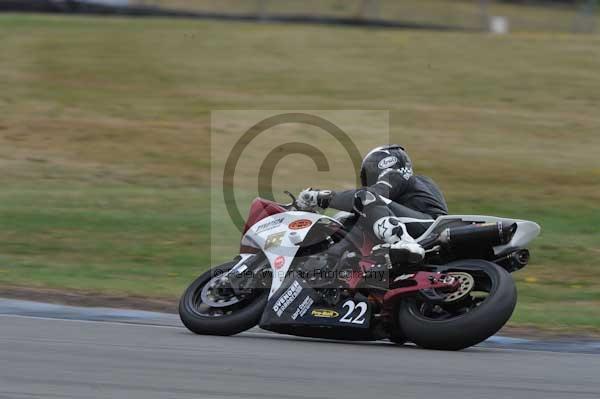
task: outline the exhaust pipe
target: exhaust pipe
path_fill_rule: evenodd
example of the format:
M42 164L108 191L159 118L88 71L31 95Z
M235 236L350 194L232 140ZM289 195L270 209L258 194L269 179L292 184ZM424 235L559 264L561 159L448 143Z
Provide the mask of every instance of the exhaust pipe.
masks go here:
M465 226L447 228L439 235L439 241L445 246L449 248L454 248L468 246L493 246L502 245L508 243L516 231L517 225L516 223L497 222L497 223L474 224Z

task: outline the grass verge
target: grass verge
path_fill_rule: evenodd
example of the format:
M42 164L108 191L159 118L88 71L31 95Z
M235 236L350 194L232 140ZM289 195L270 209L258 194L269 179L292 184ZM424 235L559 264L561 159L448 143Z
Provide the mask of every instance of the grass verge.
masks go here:
M209 150L210 109L390 109L392 137L410 150L418 172L432 176L445 189L452 212L503 215L537 220L544 231L533 247L533 263L517 275L521 298L512 324L555 328L600 330L599 214L596 206L600 198L599 128L600 84L600 39L584 36L527 34L492 37L486 35L361 29L114 18L106 19L9 14L0 18L0 285L44 287L110 294L175 298L190 280L210 265ZM340 185L340 176L321 176L315 181L295 179L290 190L297 191L307 184L324 187ZM215 260L227 257L237 245L237 237L217 237ZM302 162L281 163L280 176L294 176ZM251 191L253 170L241 171L242 189ZM378 136L364 130L364 141L379 145Z

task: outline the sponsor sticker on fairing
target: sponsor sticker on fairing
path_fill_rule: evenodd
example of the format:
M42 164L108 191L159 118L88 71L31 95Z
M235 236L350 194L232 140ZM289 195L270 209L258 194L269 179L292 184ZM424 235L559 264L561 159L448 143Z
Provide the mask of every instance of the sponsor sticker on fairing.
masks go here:
M295 320L299 317L301 317L305 315L308 310L312 305L315 301L309 296L307 296L298 307L295 312L291 316L293 320Z
M268 236L265 242L264 249L267 250L271 248L278 247L282 244L283 239L286 233L285 231L282 232L274 233Z
M283 256L279 256L274 260L273 264L276 270L278 270L282 268L285 264L285 257Z
M290 286L280 297L275 303L272 308L279 318L283 313L289 306L299 295L303 289L299 282L296 279Z
M288 228L294 230L298 230L307 228L312 225L312 221L308 219L300 219L292 222L288 225Z
M339 316L338 312L332 309L314 309L311 313L312 316L319 318L336 318Z
M281 218L275 219L258 226L257 226L255 231L257 234L266 231L270 230L277 227L283 223L284 219L282 216Z

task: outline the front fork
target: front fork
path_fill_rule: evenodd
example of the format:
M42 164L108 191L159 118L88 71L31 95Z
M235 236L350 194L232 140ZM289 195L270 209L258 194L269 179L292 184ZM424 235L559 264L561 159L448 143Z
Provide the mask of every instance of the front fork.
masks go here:
M253 289L261 288L265 288L262 283L264 279L270 277L265 275L261 275L262 264L268 265L268 261L264 255L259 253L259 254L239 254L239 260L235 266L221 276L222 281L226 282L233 290L236 295L243 295L251 293Z

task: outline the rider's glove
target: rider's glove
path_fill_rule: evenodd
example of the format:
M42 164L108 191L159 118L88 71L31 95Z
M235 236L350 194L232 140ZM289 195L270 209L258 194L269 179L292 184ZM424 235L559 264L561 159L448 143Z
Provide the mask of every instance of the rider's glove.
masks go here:
M331 199L333 195L332 191L328 190L315 190L311 188L307 188L300 193L297 199L296 203L299 209L304 210L311 210L317 207L323 208L324 209L328 207Z

